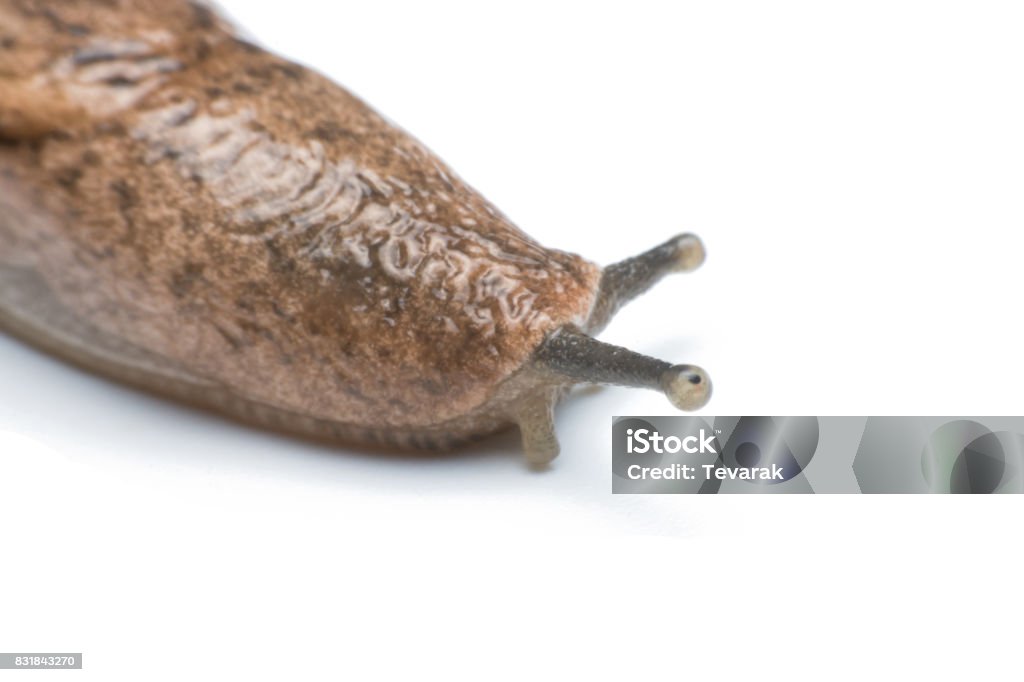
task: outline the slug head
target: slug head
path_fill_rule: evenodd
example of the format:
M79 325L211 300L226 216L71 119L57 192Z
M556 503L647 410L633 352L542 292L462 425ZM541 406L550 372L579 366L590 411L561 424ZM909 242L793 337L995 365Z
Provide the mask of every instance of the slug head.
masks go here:
M532 355L532 368L548 380L538 382L538 388L525 394L514 413L523 435L524 450L529 462L535 466L544 466L558 454L559 448L553 425L553 408L566 387L578 383L608 384L660 390L676 408L686 411L699 409L707 403L712 393L712 384L706 372L698 366L683 364L676 365L596 340L591 334L599 332L623 305L647 290L668 273L693 271L705 260L705 250L700 240L692 234L682 234L642 254L605 268L600 281L597 298L586 329L563 327L550 334Z

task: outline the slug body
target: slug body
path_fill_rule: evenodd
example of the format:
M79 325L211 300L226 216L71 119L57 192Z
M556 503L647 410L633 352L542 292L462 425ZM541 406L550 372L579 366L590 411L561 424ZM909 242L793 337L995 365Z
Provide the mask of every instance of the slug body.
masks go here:
M687 235L605 271L578 256L539 246L419 143L325 77L238 39L209 8L175 0L64 1L0 0L0 327L96 372L257 423L316 436L441 449L519 422L530 460L544 463L558 452L551 424L551 408L568 387L582 380L660 387L681 407L705 402L710 385L697 368L678 368L591 340L621 303L644 290L667 271L693 268L704 258L699 241Z

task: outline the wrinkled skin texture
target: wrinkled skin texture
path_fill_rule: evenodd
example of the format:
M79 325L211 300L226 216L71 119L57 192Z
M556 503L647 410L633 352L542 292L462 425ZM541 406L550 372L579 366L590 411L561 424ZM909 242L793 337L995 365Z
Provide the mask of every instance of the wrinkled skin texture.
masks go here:
M522 368L547 334L564 325L586 325L601 270L578 256L544 248L526 236L413 138L388 123L348 92L318 74L235 39L210 11L175 0L107 0L52 2L0 0L0 269L34 276L63 308L106 338L173 368L197 386L271 409L376 432L444 428L469 436L509 421L503 407L518 389L506 380ZM59 335L59 328L21 333Z

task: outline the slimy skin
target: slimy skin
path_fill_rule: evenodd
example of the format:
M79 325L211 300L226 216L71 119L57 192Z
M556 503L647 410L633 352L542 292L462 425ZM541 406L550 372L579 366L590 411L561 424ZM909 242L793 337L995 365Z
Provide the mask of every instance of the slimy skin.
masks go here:
M0 0L0 328L101 374L262 425L351 442L444 449L518 422L530 461L544 464L559 452L552 424L552 407L573 383L592 381L660 388L680 407L691 409L707 401L711 384L699 368L670 365L592 340L618 307L670 271L694 269L704 258L700 242L689 234L605 270L578 256L543 247L520 230L415 139L389 123L346 90L305 67L286 61L240 39L208 8L178 0Z

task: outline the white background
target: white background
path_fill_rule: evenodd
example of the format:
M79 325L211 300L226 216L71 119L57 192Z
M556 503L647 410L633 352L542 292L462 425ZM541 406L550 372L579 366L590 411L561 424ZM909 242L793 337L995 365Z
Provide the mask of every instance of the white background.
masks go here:
M394 459L319 447L252 430L108 384L0 336L0 648L6 651L84 651L85 672L31 674L92 679L588 679L657 673L667 677L1019 677L1021 499L902 497L614 497L609 493L611 415L672 412L658 394L615 388L584 392L558 410L563 455L546 474L523 467L514 433L452 458ZM705 366L717 388L705 414L1013 414L1021 411L1020 259L1024 240L1024 13L1013 2L773 2L657 3L265 2L223 3L264 44L326 72L416 135L539 241L606 263L635 254L682 230L701 234L710 256L700 272L667 280L620 315L602 338L663 358Z

